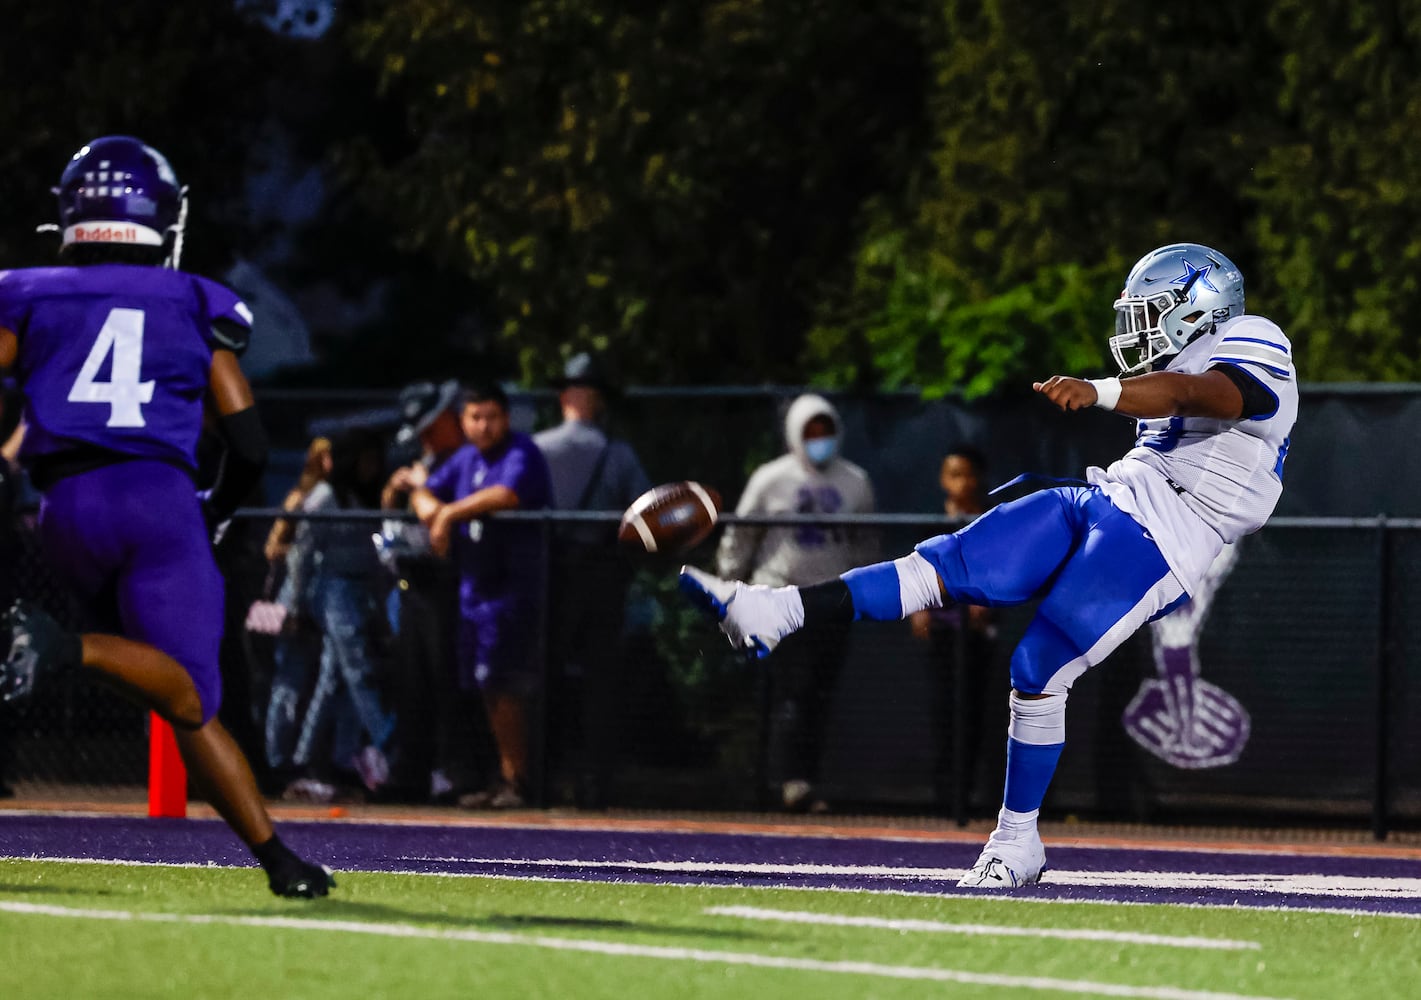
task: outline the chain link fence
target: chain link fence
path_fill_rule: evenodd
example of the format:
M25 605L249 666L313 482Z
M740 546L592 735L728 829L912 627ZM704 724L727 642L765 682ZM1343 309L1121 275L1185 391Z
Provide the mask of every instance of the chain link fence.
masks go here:
M1190 652L1217 705L1240 705L1249 725L1233 761L1207 767L1142 744L1123 720L1161 674L1149 629L1135 635L1104 664L1086 674L1072 691L1067 747L1045 808L1047 815L1142 821L1314 822L1368 824L1378 833L1421 822L1421 627L1408 611L1421 601L1421 520L1280 518L1241 543L1238 564L1219 588ZM607 560L623 560L630 577L620 648L608 677L586 677L550 659L549 632L559 627L558 607L547 607L530 623L545 683L535 716L535 805L581 805L577 783L593 727L611 733L600 805L633 808L721 810L780 809L782 772L769 737L782 712L769 682L778 659L747 663L679 596L675 563L608 550ZM994 815L1004 766L1009 653L1032 611L1028 608L998 609L993 640L947 625L934 636L905 623L861 623L807 657L842 658L842 669L826 691L815 795L835 812L940 815L964 820ZM21 709L9 709L0 728L5 781L25 798L109 793L146 782L145 715L107 692L78 680L61 683ZM278 511L253 508L235 518L216 550L229 585L222 717L275 795L262 741L273 678L275 637L246 627L251 604L271 595L262 543ZM74 611L47 574L27 515L13 533L13 589L75 625ZM879 533L885 558L949 527L942 517L881 515L821 520ZM385 621L370 637L382 690L395 683L391 607L401 594L392 575L370 597ZM545 561L554 556L560 520L614 520L616 516L544 513L500 514L542 523ZM1228 729L1225 719L1192 722L1210 740ZM714 535L688 558L711 569ZM602 716L590 720L581 706L591 697ZM380 514L351 514L377 527Z

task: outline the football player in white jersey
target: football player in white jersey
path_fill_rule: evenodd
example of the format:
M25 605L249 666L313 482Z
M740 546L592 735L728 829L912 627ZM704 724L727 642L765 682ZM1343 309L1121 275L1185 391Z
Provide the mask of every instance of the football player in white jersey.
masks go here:
M893 620L948 601L994 606L1041 602L1011 660L1010 720L1004 801L994 833L960 886L984 889L1011 889L1038 881L1046 861L1036 819L1065 741L1065 711L1070 687L1085 670L1101 661L1137 629L1187 600L1224 544L1260 528L1275 508L1299 397L1290 343L1276 323L1244 312L1244 278L1223 254L1199 244L1174 244L1149 252L1131 269L1116 305L1116 332L1109 342L1122 375L1092 381L1057 375L1033 386L1064 411L1097 406L1138 420L1135 446L1106 469L1089 468L1086 485L1055 486L999 506L956 533L929 538L903 558L852 569L839 578L807 587L758 587L682 567L681 590L716 619L734 646L753 656L768 656L785 635L824 621Z

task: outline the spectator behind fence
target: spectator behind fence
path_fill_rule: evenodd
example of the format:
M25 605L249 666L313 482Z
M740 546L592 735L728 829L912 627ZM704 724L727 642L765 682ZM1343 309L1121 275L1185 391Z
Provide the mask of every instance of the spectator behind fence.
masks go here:
M432 553L427 528L421 523L390 519L379 537L383 561L396 580L394 702L397 721L390 781L380 798L390 801L445 803L488 786L488 772L497 767L491 748L483 699L477 688L463 690L457 682L454 651L458 624L458 575L452 559ZM424 485L466 442L460 424L461 387L455 379L441 383L419 382L406 387L400 395L402 423L396 438L397 448L419 448L419 460L395 470L382 491L381 507L390 510L406 507L410 492Z
M224 623L224 583L211 551L211 528L229 516L259 479L268 453L266 436L238 358L251 336L252 312L232 291L216 283L178 270L187 206L186 191L161 153L130 136L104 136L84 145L71 159L56 188L63 266L0 271L0 369L14 366L27 395L21 460L44 497L40 529L47 562L93 615L121 634L74 634L37 607L18 602L6 618L11 650L0 669L0 696L19 701L65 670L102 679L169 722L193 781L261 863L274 894L320 897L334 884L327 870L298 858L276 835L248 762L217 716L222 694L219 651ZM194 489L195 449L208 410L228 449L216 481L200 498ZM112 175L124 184L95 183L95 177Z
M281 617L266 626L275 633L272 649L273 670L271 687L265 714L264 747L272 787L279 791L298 778L294 756L301 725L302 707L314 684L320 652L320 633L305 611L310 602L295 595L296 575L291 570L294 550L292 544L299 524L293 519L277 518L270 529L263 550L269 569L263 594L271 599L270 610ZM301 475L283 500L283 510L299 511L318 484L327 480L331 469L331 441L319 436L308 445Z
M828 713L848 648L849 628L842 624L811 637L798 637L782 646L776 667L768 676L766 779L785 809L823 811L828 807L816 787ZM840 415L828 399L808 393L792 401L783 426L789 452L753 471L734 512L740 516L788 514L827 515L872 513L875 508L874 490L865 470L839 455L842 437ZM842 525L797 524L784 526L726 525L716 555L719 574L773 587L807 584L842 572L876 555L875 533Z
M982 735L988 668L995 656L996 614L989 606L970 604L953 604L914 612L909 618L913 635L928 644L934 705L933 717L937 743L934 773L935 790L939 806L961 806L960 813L970 804ZM950 448L940 465L939 480L944 495L943 510L947 517L959 522L972 520L987 510L985 454L968 443Z
M623 693L623 630L632 568L616 545L616 522L605 524L568 524L558 529L553 552L549 622L551 703L561 743L579 764L574 797L578 805L597 809L607 802L616 765ZM556 383L562 422L533 437L547 459L552 477L554 507L561 510L622 511L651 486L635 450L625 441L610 435L604 426L609 401L618 391L606 360L582 352L569 360Z
M367 790L377 790L389 777L385 752L394 728L394 718L385 706L378 685L375 644L383 624L377 597L383 579L372 540L372 522L360 519L304 518L296 529L290 560L291 587L299 606L309 614L321 634L320 667L295 750L294 762L306 775L288 787L287 797L303 801L330 801L354 773ZM354 428L332 438L330 475L312 489L300 508L304 514L325 514L376 507L383 478L383 447L376 432Z
M960 887L1006 891L1039 881L1046 862L1038 816L1065 744L1065 710L1072 684L1146 623L1171 611L1199 589L1222 546L1261 528L1276 507L1299 403L1291 342L1276 323L1245 312L1244 277L1225 255L1199 244L1173 244L1150 251L1134 265L1114 303L1116 331L1108 342L1120 375L1096 380L1054 375L1032 387L1064 412L1097 406L1133 420L1137 443L1108 468L1087 469L1088 485L1058 485L997 506L960 531L927 539L899 559L861 567L810 587L763 588L719 579L688 566L680 577L684 593L717 621L734 647L767 656L793 632L857 619L892 620L951 601L1004 606L1040 602L1012 657L1005 789L996 828Z
M411 507L429 528L432 548L437 553L451 552L459 571L459 628L457 644L457 676L462 691L482 691L498 753L501 779L493 787L459 797L464 808L508 808L522 805L530 791L530 711L540 691L541 666L532 659L541 625L544 560L539 525L485 518L499 511L547 509L551 502L551 481L547 462L529 435L511 430L508 395L494 382L467 390L461 401L461 425L468 442L411 494Z

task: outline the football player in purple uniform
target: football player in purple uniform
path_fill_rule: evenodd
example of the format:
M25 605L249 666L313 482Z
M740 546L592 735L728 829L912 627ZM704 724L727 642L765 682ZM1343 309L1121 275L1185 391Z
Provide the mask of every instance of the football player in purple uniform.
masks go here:
M210 526L228 517L261 476L268 444L238 357L248 343L252 314L227 287L178 271L187 197L164 156L135 138L110 135L90 142L71 158L58 187L62 266L0 272L0 367L15 371L26 393L21 460L41 494L40 537L48 562L103 624L103 631L72 634L35 606L19 603L5 616L11 649L0 669L0 697L20 701L57 671L78 670L116 688L170 722L195 785L250 848L279 896L322 897L335 882L327 868L300 859L278 839L248 763L217 717L221 694L218 651L223 629L224 583L211 551ZM227 447L218 481L201 495L195 489L196 447L208 406Z

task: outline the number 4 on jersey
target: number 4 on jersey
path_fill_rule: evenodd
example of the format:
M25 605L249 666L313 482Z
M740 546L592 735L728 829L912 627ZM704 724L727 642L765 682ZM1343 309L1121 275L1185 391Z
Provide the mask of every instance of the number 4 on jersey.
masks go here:
M115 308L109 313L68 394L68 401L78 403L108 403L111 409L106 427L145 427L141 406L152 401L155 384L153 380L140 382L144 323L145 316L142 310ZM105 382L95 380L110 352L113 358L109 380Z

